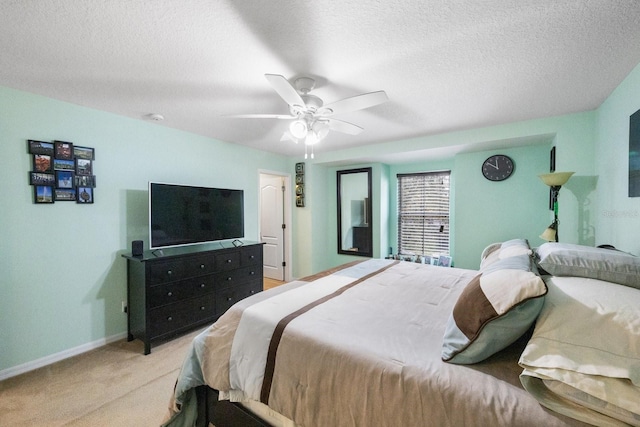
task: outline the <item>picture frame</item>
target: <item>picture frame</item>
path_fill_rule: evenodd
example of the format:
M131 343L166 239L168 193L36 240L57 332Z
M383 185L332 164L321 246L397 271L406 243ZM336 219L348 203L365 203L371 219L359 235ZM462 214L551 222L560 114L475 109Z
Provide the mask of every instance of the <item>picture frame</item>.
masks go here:
M96 186L96 176L94 175L87 176L85 175L76 175L75 178L75 186L78 187L88 187L95 188Z
M35 140L27 140L28 150L29 154L40 154L52 156L54 155L54 145L53 143Z
M296 174L304 174L305 166L304 162L300 162L295 164L295 168Z
M76 165L75 171L77 176L78 175L91 176L93 171L92 164L92 160L82 159L77 157L75 161Z
M90 147L86 147L74 145L73 149L74 157L77 159L91 160L95 160L95 149Z
M54 159L53 162L53 166L54 170L69 170L74 171L76 166L74 160L58 159Z
M94 193L93 188L89 187L78 187L77 190L76 201L80 204L93 204L94 202Z
M452 257L443 255L440 255L438 261L438 266L447 267L451 267Z
M640 197L640 110L639 110L629 116L629 140L628 163L628 198Z
M62 141L54 141L54 155L56 159L73 160L74 157L73 144L74 143Z
M298 174L297 174L295 178L295 184L297 185L304 184L304 175Z
M49 204L54 203L53 190L53 186L41 185L34 185L34 204Z
M77 146L71 142L58 140L52 141L43 141L32 139L27 139L27 150L30 155L32 168L29 172L29 185L33 186L34 204L50 204L56 201L75 201L82 204L94 204L94 189L96 185L96 177L93 173L93 162L95 158L95 149L91 147Z
M55 180L55 174L51 173L29 172L29 181L30 185L47 186L54 186L56 181Z
M555 146L551 148L550 153L550 173L551 173L555 172L556 166L556 148ZM552 188L549 188L549 210L554 210L554 193Z
M75 172L63 170L65 171L55 171L55 178L56 188L61 189L68 189L75 188L74 173Z
M430 265L432 264L432 260L431 256L427 255L424 255L422 258L422 263L425 264Z
M296 196L296 207L305 207L304 198L303 196Z
M33 154L33 168L34 172L44 173L53 171L53 159L51 155L45 154Z
M76 201L76 190L73 188L69 189L55 189L54 193L54 197L55 201Z
M295 188L296 194L297 195L303 195L304 191L304 189L303 185L296 185L296 190Z

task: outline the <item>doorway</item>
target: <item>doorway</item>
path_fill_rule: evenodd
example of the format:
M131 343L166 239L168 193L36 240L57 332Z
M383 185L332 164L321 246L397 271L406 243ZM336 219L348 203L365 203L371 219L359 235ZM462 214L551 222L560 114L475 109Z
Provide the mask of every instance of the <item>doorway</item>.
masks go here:
M259 231L260 242L264 243L263 258L263 265L264 277L276 280L285 281L290 280L290 227L291 206L285 201L289 200L290 176L268 172L260 172Z

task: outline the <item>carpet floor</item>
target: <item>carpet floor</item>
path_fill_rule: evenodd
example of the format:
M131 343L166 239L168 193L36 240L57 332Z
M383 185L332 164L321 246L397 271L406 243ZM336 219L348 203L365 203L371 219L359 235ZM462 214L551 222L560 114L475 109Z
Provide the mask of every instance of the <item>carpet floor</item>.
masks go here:
M151 354L143 356L143 342L121 340L94 350L24 374L0 382L0 426L159 426L167 412L168 403L181 365L191 341L200 329L171 341L153 346Z
M0 426L124 426L144 427L160 425L168 411L168 404L181 366L191 341L203 329L199 329L170 341L154 345L150 355L143 356L143 343L139 340L129 341L121 340L88 352L0 382ZM283 283L265 280L265 289Z

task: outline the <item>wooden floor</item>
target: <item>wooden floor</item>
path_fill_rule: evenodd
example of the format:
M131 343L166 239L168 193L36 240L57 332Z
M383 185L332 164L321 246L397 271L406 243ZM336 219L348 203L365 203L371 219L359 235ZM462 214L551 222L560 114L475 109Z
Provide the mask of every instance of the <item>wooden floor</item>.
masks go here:
M268 278L264 278L263 281L263 290L267 290L274 287L278 286L286 282L282 281L281 281Z

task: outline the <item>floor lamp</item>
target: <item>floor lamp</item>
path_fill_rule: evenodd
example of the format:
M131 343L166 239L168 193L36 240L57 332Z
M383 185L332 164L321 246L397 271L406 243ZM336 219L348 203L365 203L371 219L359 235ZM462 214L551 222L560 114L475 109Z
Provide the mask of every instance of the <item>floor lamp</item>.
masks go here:
M558 228L559 224L558 215L558 194L562 185L564 185L575 172L554 172L551 173L539 175L540 179L551 188L551 195L553 203L554 217L554 222L548 226L540 236L543 240L558 242Z

